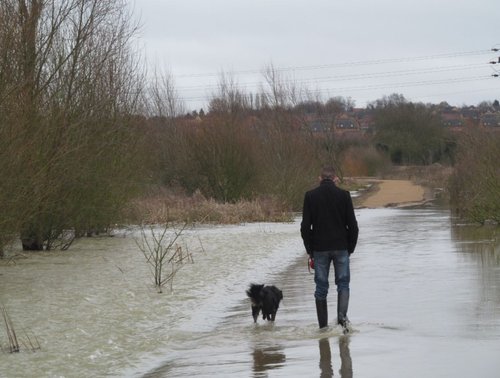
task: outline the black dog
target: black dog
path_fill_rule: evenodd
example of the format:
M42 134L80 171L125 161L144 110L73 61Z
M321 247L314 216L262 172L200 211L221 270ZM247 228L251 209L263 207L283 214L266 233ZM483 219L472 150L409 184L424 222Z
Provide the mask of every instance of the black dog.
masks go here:
M252 315L255 323L256 323L260 312L262 309L263 320L274 321L280 302L283 298L282 291L275 286L271 285L268 286L256 284L251 284L248 290L246 290L246 294L251 300Z

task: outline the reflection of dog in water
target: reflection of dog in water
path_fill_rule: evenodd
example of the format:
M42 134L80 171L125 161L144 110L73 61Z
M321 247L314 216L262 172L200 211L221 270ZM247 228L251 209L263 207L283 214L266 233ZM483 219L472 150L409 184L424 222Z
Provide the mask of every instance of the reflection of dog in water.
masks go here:
M277 288L276 286L272 285L267 286L262 284L251 284L248 290L246 292L251 301L252 314L255 324L261 310L262 311L263 320L274 321L280 302L283 298L282 291Z
M274 346L261 349L255 349L253 353L253 372L256 374L253 376L268 376L262 374L268 370L277 369L284 366L286 362L286 357L282 350L282 346Z

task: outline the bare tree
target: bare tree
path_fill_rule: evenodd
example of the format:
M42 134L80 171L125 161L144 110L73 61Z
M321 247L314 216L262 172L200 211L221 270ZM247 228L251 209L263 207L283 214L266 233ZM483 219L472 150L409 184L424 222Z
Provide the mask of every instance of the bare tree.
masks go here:
M311 168L315 154L311 142L304 137L303 128L306 122L302 116L293 111L294 107L302 102L312 100L315 96L310 92L298 87L292 79L285 76L278 70L271 65L264 70L264 80L267 86L262 88L261 99L264 103L259 117L258 132L262 137L259 158L257 165L261 168L262 181L265 192L270 193L278 197L281 202L296 208L301 201L304 191L307 187L312 170Z
M136 244L144 256L149 267L156 288L160 294L164 286L170 282L172 290L173 280L176 274L182 267L186 261L193 262L192 257L189 251L183 251L181 246L176 243L188 225L188 223L177 229L167 222L159 231L153 226L145 227L141 226L141 236L140 240L136 240Z
M280 108L285 109L289 109L304 100L310 98L310 92L297 86L296 82L291 77L287 77L284 73L276 68L272 64L263 69L263 76L265 84L262 88L261 98L263 98L265 103L272 108L276 109Z
M137 30L123 0L3 0L0 5L0 108L5 112L1 119L2 133L10 147L0 155L0 164L16 174L10 183L0 185L8 191L2 196L15 198L12 210L2 199L0 206L6 206L8 217L0 221L0 227L11 219L21 233L23 248L33 250L51 247L64 229L84 230L103 226L110 222L118 210L119 204L127 195L134 170L132 164L135 136L130 116L137 105L141 89L139 66L131 48L131 42ZM7 234L10 230L0 228L0 233Z
M161 71L155 67L150 85L146 93L145 99L147 112L150 116L165 118L171 120L185 113L185 106L182 100L180 99L178 91L176 89L174 79L172 75L169 71Z
M251 96L243 92L239 87L234 77L230 74L222 72L218 82L218 88L216 92L212 94L209 103L209 112L219 114L231 114L236 115L241 114L242 111L249 110L251 107L252 101Z

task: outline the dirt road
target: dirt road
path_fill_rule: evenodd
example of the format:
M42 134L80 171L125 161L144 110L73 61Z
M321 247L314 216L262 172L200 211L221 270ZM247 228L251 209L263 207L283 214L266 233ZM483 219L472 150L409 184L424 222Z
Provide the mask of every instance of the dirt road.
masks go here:
M396 207L414 205L419 204L431 199L428 192L424 187L416 184L408 180L367 180L372 186L367 192L363 193L357 201L356 200L357 207L375 208L386 207Z

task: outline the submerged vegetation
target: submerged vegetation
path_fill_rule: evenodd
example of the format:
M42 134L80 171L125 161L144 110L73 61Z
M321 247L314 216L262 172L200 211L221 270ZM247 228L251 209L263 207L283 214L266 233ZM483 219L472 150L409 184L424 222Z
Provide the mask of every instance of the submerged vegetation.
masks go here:
M166 223L159 231L152 226L147 227L141 226L141 239L136 239L136 243L139 249L143 254L150 269L151 275L158 293L162 293L164 286L170 283L171 291L173 288L173 281L177 273L186 262L194 262L192 255L189 251L183 249L178 242L182 234L188 225L188 223L177 229L172 224Z
M11 353L17 353L21 351L21 344L25 350L31 351L33 352L37 350L41 349L40 343L34 334L30 335L26 330L23 336L19 337L9 314L4 305L0 305L0 310L2 317L7 341L7 345L0 344L0 348L4 351ZM1 344L1 338L0 341Z
M8 345L7 350L11 353L19 352L20 348L15 329L8 313L6 309L2 306L1 310L2 314L2 317L4 321L5 329L8 341Z

